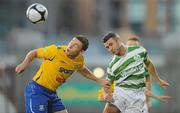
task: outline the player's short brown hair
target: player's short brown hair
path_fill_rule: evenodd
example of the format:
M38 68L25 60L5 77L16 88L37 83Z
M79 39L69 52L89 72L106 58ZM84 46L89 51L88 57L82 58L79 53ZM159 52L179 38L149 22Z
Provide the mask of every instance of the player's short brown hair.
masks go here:
M112 32L110 32L108 33L104 36L103 41L105 43L111 38L116 39L121 37L116 33Z
M131 41L136 41L140 42L140 40L138 36L131 36L126 40L128 41L133 40Z
M79 40L82 44L83 46L82 45L82 50L86 51L89 45L89 41L88 40L85 36L81 35L76 35L75 38Z

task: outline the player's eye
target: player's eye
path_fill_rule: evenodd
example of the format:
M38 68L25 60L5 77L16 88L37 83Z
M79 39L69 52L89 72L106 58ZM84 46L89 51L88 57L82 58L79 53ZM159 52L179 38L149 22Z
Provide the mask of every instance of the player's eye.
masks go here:
M70 41L69 44L72 44L74 42Z
M104 46L108 49L110 47L108 46Z
M81 46L77 44L76 43L76 48L79 49L81 48Z
M77 49L81 47L77 46L79 45L75 43L74 42L73 47Z
M110 43L109 42L109 46L112 46L114 44Z
M70 44L71 42L71 46L72 44L74 47L75 43L74 40L71 40Z

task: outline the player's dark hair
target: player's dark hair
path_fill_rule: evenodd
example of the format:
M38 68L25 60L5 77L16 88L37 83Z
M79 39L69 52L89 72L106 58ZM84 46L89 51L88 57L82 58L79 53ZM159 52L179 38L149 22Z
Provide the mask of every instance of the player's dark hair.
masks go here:
M140 42L140 40L138 36L132 36L128 38L128 42L129 40L136 41Z
M103 41L105 44L110 38L117 39L121 37L116 33L110 32L108 33L104 36Z
M81 35L78 35L74 37L79 40L82 44L83 45L82 50L86 51L89 45L89 41L88 40L85 36Z

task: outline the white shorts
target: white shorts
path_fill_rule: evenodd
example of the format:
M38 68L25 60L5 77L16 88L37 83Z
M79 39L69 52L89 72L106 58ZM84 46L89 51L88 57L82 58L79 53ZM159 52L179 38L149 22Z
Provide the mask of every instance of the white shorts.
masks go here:
M148 113L147 107L146 105L145 98L144 89L138 89L134 90L130 89L131 90L127 89L126 89L116 86L114 90L113 96L113 100L114 100L111 104L115 105L122 113Z

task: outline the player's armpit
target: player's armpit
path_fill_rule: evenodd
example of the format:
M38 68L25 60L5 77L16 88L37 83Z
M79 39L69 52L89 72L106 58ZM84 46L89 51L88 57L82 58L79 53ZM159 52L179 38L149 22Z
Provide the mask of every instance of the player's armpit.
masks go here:
M152 63L149 57L148 56L147 60L144 61L145 64L147 68L148 68L151 63Z

